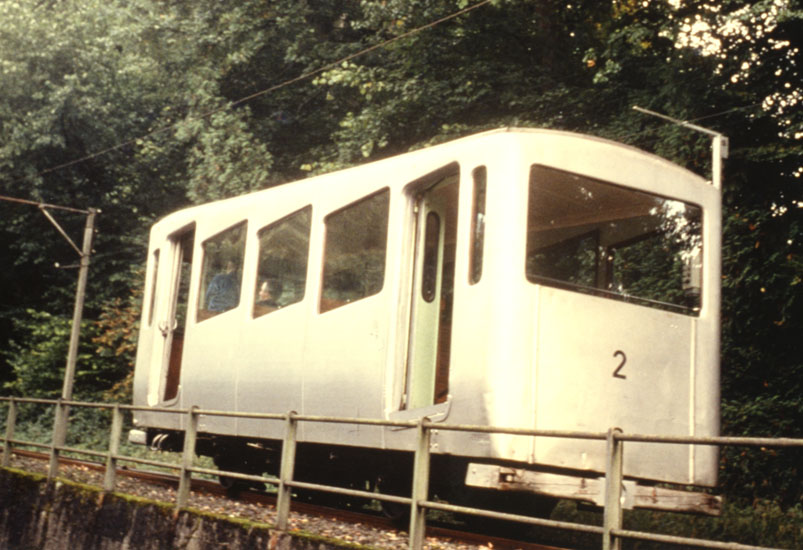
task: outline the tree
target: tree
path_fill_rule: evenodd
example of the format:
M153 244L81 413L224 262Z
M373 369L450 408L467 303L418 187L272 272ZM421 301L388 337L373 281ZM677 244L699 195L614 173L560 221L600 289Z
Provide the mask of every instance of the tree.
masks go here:
M199 116L226 103L216 96L217 57L205 59L207 45L216 40L220 25L184 12L181 5L155 4L145 0L132 2L91 2L32 3L0 2L4 28L0 35L0 92L0 184L3 194L82 208L101 208L90 276L86 317L90 320L128 294L139 279L132 279L130 265L143 262L148 227L158 216L196 200L207 200L259 187L270 157L244 123L248 111L221 110L212 117ZM0 278L0 341L13 335L21 342L28 322L43 321L33 310L66 317L72 310L75 279L74 271L54 269L52 264L75 265L77 256L36 209L2 202L4 270ZM83 216L55 214L76 241L83 231ZM10 369L3 368L1 379L10 380ZM230 47L224 55L238 56ZM208 185L214 177L216 188Z
M724 1L573 3L571 9L553 2L519 2L510 0L399 41L386 50L327 72L315 82L336 100L351 105L337 132L338 152L330 158L338 164L395 153L426 143L499 125L534 125L593 133L644 147L702 174L710 173L709 138L631 111L635 104L683 119L697 119L730 137L731 150L725 179L723 345L723 429L725 433L799 436L803 420L803 361L795 341L803 331L801 313L801 152L801 10L799 2L776 0L756 2ZM753 497L779 494L787 505L803 496L799 453L781 456L779 473L762 486L742 486L742 462L727 454L724 481L737 494ZM384 2L367 7L365 23L393 36L449 12L457 3L420 1Z
M496 0L434 25L430 24L471 5L467 0L323 0L319 2L248 0L232 6L210 1L55 2L38 5L0 0L4 28L0 33L0 185L5 194L103 210L92 270L88 319L101 319L103 310L116 312L97 328L103 353L115 358L109 371L120 375L131 352L134 311L130 290L141 283L129 267L143 262L146 230L155 218L184 205L234 195L359 162L371 160L485 129L509 125L547 127L593 134L634 144L706 175L710 171L709 138L632 111L633 104L708 126L730 137L730 157L726 163L723 286L723 429L730 434L798 435L803 422L803 364L795 341L801 332L801 131L801 8L799 0L577 0ZM16 342L36 322L56 324L41 312L63 315L71 310L74 273L51 269L52 262L73 263L74 258L38 212L0 205L3 218L0 252L8 268L0 276L0 341L13 332L10 320L18 317ZM726 482L746 495L762 496L780 489L789 503L803 495L803 475L789 457L784 482L774 478L764 487L742 487L739 458L728 456ZM83 219L63 217L69 231L79 235ZM12 349L17 358L28 353L23 345ZM24 321L26 307L40 312ZM391 38L382 48L364 50Z

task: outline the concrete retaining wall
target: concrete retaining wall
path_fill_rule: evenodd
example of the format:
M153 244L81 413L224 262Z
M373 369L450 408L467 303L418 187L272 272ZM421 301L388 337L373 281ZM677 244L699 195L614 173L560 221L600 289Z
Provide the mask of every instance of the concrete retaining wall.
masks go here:
M43 476L0 467L0 549L5 550L229 550L254 549L287 550L340 550L357 546L301 533L282 533L272 530L269 525L233 520L193 511L178 512L170 505L118 494L104 495L100 489L64 481L48 484Z

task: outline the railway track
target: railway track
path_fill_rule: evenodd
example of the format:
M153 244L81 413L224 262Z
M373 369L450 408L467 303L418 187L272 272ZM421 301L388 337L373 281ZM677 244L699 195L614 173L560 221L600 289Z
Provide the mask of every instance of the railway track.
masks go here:
M434 523L427 526L426 537L492 549L529 550L564 550L558 547L475 532L456 529L447 525ZM338 522L348 523L357 526L365 526L396 533L401 533L396 522L378 513L330 507L298 500L292 503L292 513L309 516L326 517ZM191 491L223 499L230 499L262 506L275 507L276 497L269 493L250 490L231 491L226 489L216 482L202 479L193 479ZM149 471L125 468L119 468L116 474L144 483L174 489L178 487L178 476ZM79 468L103 474L105 466L96 462L60 457L59 461L61 467ZM15 449L13 454L35 460L47 461L49 456L43 453L19 449Z

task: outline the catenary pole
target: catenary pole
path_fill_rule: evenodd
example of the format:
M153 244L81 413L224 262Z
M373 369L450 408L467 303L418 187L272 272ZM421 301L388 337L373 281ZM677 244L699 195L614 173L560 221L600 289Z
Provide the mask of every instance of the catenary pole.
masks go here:
M101 211L92 207L86 210L0 195L0 201L37 206L42 213L68 243L79 254L79 272L68 353L63 383L62 400L70 400L72 395L80 334L80 326L82 318L90 260L92 249L92 242L94 231L95 217ZM86 214L86 219L81 250L77 246L48 210L60 210L69 212Z
M85 210L10 197L0 195L0 201L37 206L42 213L69 244L79 255L79 271L69 345L62 390L61 401L69 401L72 397L80 336L80 329L83 313L95 222L95 217L101 211L91 208ZM54 478L58 469L58 457L60 449L66 442L67 422L69 411L67 406L60 403L56 410L48 476L49 480ZM86 214L86 219L81 250L77 246L49 211L51 209Z
M81 325L92 245L92 239L94 231L94 223L98 210L90 208L87 212L82 245L80 252L79 273L68 354L63 383L61 401L69 401L72 397L76 366ZM48 473L48 481L55 478L58 471L60 447L64 446L66 441L69 411L69 406L59 403L56 410ZM60 226L46 211L44 207L39 207L42 211L65 238L76 248L72 242Z
M62 393L62 400L70 400L72 395L80 334L80 327L82 318L91 253L95 219L98 210L90 208L87 215L84 231L82 247L80 257L79 272L69 346Z

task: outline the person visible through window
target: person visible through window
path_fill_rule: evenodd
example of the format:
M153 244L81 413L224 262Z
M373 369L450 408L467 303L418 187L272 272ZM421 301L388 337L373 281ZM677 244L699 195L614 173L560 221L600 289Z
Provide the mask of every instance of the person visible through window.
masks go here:
M236 308L240 302L241 281L246 238L246 222L241 222L209 238L203 242L203 257L200 286L198 300L198 322L202 321Z
M207 289L207 305L206 309L212 312L219 313L229 310L237 306L239 299L239 278L236 271L236 264L232 261L228 261L224 271L214 276Z
M283 286L280 280L264 279L259 284L255 303L254 304L254 317L260 316L275 310L281 307L277 299L281 296Z
M252 315L257 318L282 308L286 308L303 300L306 283L309 248L309 239L311 227L311 206L307 206L258 230L259 252Z

